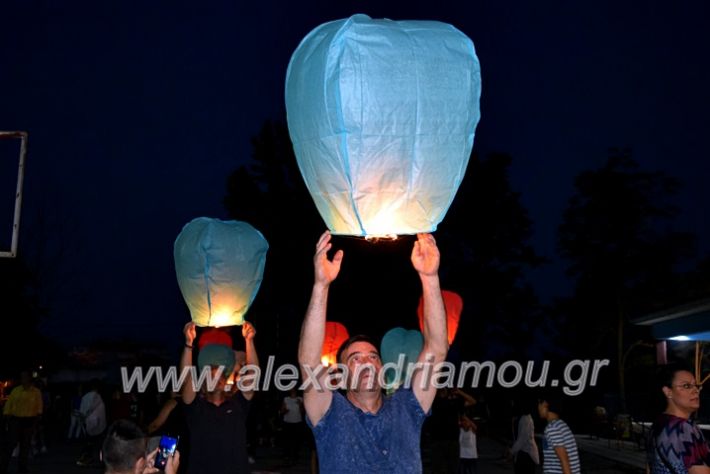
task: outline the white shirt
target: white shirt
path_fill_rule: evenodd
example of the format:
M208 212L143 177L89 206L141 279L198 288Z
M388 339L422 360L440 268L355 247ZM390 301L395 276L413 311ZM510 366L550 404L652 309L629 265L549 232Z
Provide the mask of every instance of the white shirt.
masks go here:
M87 434L90 436L95 436L100 434L106 429L106 422L105 405L100 395L95 391L90 391L83 396L81 402L80 411L84 417L84 422Z
M526 414L519 417L517 436L515 441L511 449L513 455L517 455L517 453L521 451L527 453L535 464L539 465L539 454L537 445L535 441L534 432L534 423L530 414Z
M478 457L477 449L476 434L473 430L467 431L460 427L459 441L460 449L460 458L465 459L477 459Z
M299 423L303 421L301 411L302 397L284 397L284 403L287 410L283 417L283 421L286 423Z

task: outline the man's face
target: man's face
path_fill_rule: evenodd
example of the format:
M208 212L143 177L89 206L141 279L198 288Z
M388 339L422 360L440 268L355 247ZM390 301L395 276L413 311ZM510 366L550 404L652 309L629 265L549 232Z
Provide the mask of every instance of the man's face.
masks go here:
M353 389L355 391L377 391L381 389L378 381L378 377L382 367L382 362L376 348L370 343L363 341L359 341L350 345L346 351L343 358L343 362L348 368L348 388L350 389L353 377L355 377L356 383Z
M229 374L222 373L222 375L217 379L217 378L219 372L220 368L219 366L210 366L211 371L212 379L218 381L213 392L224 392L226 387L229 376Z
M543 400L543 401L538 402L538 413L540 418L544 419L546 418L549 411L549 406L547 402Z

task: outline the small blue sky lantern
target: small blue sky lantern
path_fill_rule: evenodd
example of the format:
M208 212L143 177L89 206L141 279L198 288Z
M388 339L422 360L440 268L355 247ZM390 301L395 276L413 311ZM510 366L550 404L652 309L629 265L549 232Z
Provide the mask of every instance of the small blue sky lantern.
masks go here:
M204 217L200 217L186 224L175 241L174 248L175 266L179 287L191 313L193 322L199 326L230 326L243 324L245 315L257 293L262 280L268 244L262 234L248 223L236 221L225 221Z
M445 215L463 178L473 144L475 129L480 117L479 102L481 90L480 66L471 40L451 25L433 21L408 21L374 20L365 15L355 16L321 25L307 35L291 57L286 80L286 102L289 130L302 175L320 213L333 234L380 236L434 231Z
M381 342L380 353L383 364L395 364L392 368L387 370L384 375L386 383L397 386L401 385L405 380L409 363L416 363L423 346L423 337L420 331L414 330L408 330L400 327L396 327L388 331L383 337ZM397 367L400 357L404 357L401 367L401 371Z

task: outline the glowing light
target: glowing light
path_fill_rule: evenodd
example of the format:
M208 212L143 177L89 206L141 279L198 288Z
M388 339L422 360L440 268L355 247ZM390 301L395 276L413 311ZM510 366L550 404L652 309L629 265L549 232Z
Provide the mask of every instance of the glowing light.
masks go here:
M193 322L199 326L230 326L243 324L245 315L257 293L262 280L268 244L260 232L245 222L220 220L203 217L196 219L185 225L175 241L174 252L176 275L181 292L190 310Z
M685 335L681 335L677 336L669 338L670 340L677 341L689 341L691 340L690 337L689 337Z

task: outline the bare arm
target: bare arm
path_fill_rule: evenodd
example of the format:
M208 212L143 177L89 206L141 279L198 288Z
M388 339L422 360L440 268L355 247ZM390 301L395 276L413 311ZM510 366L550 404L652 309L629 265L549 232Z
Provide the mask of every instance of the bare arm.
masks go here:
M256 334L256 331L254 327L251 323L245 321L242 328L242 334L245 340L246 356L246 362L247 366L258 367L259 363L258 356L255 347L254 338ZM242 395L248 400L253 399L255 384L250 384L242 390Z
M476 403L476 399L472 396L462 390L457 388L454 392L458 396L459 396L463 399L465 408L466 407L470 407L475 405Z
M437 391L432 387L433 369L437 364L445 360L448 350L446 314L439 281L438 272L440 257L436 242L431 234L418 234L418 239L414 246L411 258L413 266L419 274L422 285L423 299L423 326L422 330L424 341L423 347L417 361L425 367L416 371L412 380L414 393L422 408L426 412L430 409Z
M183 374L187 369L188 372L180 389L182 398L185 404L190 404L194 401L196 394L193 388L193 384L191 371L189 370L193 365L192 348L186 346L192 346L196 336L196 325L192 322L188 322L184 327L183 332L185 336L185 346L182 353L180 361L180 374Z
M340 268L343 256L342 250L337 251L331 262L327 257L327 252L331 249L330 233L326 231L320 238L317 244L314 259L315 279L309 304L301 330L298 353L298 357L304 382L309 381L308 373L318 373L316 378L320 387L314 387L312 383L306 387L304 394L304 406L308 417L312 424L316 425L329 408L332 400L332 392L323 386L326 373L321 364L321 353L325 332L328 292L330 284L336 278Z
M555 446L554 449L556 454L560 461L562 469L564 474L572 474L571 468L567 451L566 451L565 447L561 446Z
M156 418L149 424L147 430L149 435L158 430L167 420L171 412L175 407L177 405L177 401L173 399L168 399L163 406L160 411Z
M691 466L688 470L689 474L710 474L710 468L706 465L697 465L695 466Z

